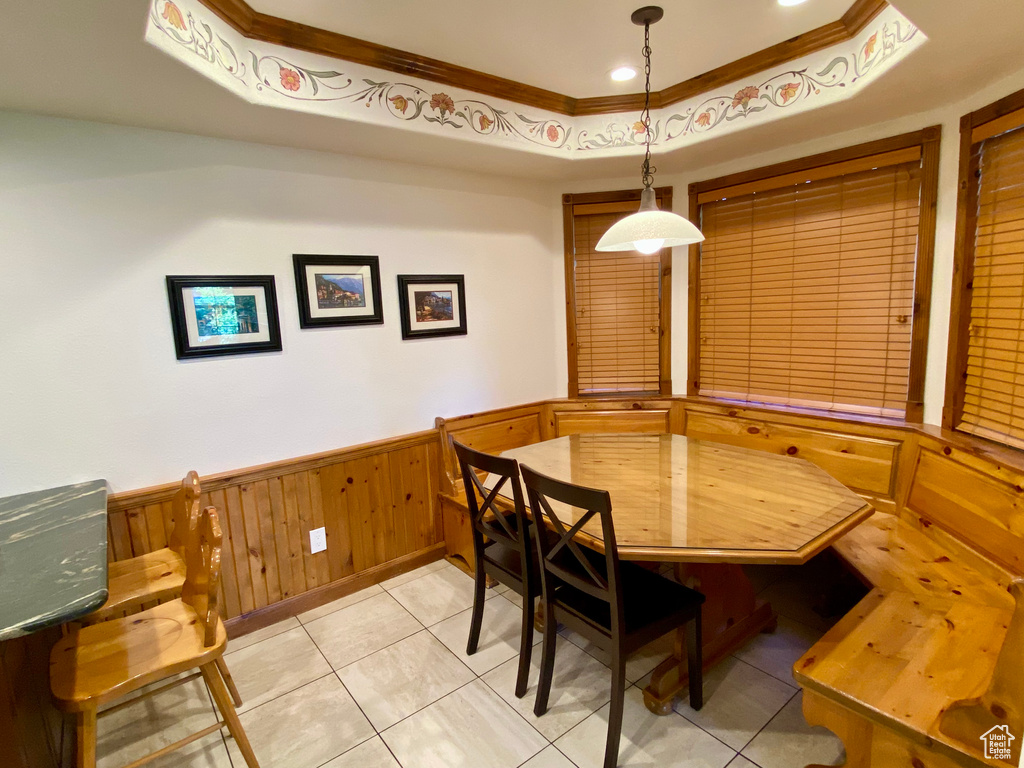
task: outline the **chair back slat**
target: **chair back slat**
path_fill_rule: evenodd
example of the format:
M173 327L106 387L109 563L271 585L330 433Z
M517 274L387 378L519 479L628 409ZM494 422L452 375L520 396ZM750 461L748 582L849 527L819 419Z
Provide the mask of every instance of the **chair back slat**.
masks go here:
M172 527L168 540L168 547L184 558L185 549L198 521L200 512L200 483L198 474L193 469L186 474L172 501Z
M624 624L619 561L612 517L611 499L607 491L594 489L563 482L536 472L524 464L520 469L527 488L529 506L535 517L541 568L542 593L546 601L562 583L609 604L611 624L609 631L617 632ZM575 537L595 515L600 519L605 552L603 557L580 546ZM582 511L581 517L567 527L551 504L551 500Z
M484 537L513 548L519 553L524 579L529 577L529 564L533 556L523 494L519 478L519 466L517 460L499 457L477 451L453 440L453 446L460 465L470 517L475 551L484 552ZM513 499L512 515L496 506L500 491L507 485L511 487ZM488 492L476 471L481 470L496 478L493 488Z
M204 644L208 647L215 644L217 627L219 622L217 604L221 567L222 534L216 509L209 505L200 514L191 541L185 551L186 575L182 590L182 601L194 609L204 629Z
M549 523L555 530L556 536L547 538L547 542L554 544L544 556L548 567L553 574L583 591L607 602L609 587L607 580L580 548L574 539L575 535L597 514L592 511L586 511L575 524L567 530L545 497L539 495L536 502ZM563 549L569 549L569 554L561 554ZM533 499L531 499L531 509L535 508Z

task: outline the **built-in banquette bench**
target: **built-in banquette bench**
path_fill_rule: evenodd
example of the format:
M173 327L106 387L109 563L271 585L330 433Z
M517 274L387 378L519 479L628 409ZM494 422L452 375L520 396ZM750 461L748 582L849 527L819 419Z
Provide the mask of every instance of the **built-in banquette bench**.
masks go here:
M701 399L667 398L554 400L436 421L436 429L204 478L202 503L222 509L225 544L221 601L231 638L299 613L446 555L468 568L472 549L451 438L492 453L556 437L583 432L665 432L802 457L815 463L871 502L877 514L838 542L834 549L871 589L867 597L800 660L793 672L804 690L807 720L826 726L844 738L850 766L1009 765L982 759L980 740L963 732L978 728L977 708L953 707L954 702L984 695L983 707L1012 723L1017 748L1022 735L1024 616L1009 631L1013 602L1006 590L1011 578L1024 573L1024 453L937 430L756 408L733 408ZM118 561L163 547L170 529L170 501L178 483L116 494L108 500L109 556ZM326 527L328 550L311 552L309 531Z
M441 505L447 555L468 570L472 561L472 544L465 515L465 498L450 440L495 453L563 435L585 432L665 432L802 457L818 465L871 502L877 514L838 542L834 551L871 589L867 596L797 663L793 673L803 688L807 721L828 727L845 741L848 766L935 768L958 765L1016 765L1024 721L1024 603L1010 631L1014 605L1008 586L1024 569L1024 457L1018 452L936 429L892 425L867 419L856 421L750 408L731 408L697 399L554 401L436 421L442 445ZM980 734L1004 722L1016 738L1013 762L985 759Z

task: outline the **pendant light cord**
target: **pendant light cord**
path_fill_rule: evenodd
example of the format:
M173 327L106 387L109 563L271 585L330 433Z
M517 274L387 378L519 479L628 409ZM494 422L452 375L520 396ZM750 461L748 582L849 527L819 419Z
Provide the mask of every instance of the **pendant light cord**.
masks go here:
M649 37L650 21L644 24L645 34L644 46L642 53L645 59L645 100L644 109L641 116L641 121L644 126L645 143L646 147L645 157L642 167L642 180L645 188L650 188L653 183L653 176L657 169L651 166L650 94L651 50L649 43Z

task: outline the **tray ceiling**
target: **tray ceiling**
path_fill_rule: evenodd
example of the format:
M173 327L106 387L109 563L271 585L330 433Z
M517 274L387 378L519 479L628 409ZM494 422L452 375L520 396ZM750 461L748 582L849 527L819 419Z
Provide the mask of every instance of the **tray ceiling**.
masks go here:
M638 0L518 0L511 2L496 0L390 0L382 5L381 0L254 0L249 4L257 11L579 98L597 97L642 90L642 80L616 84L607 75L612 68L625 64L642 67L642 30L631 23L630 13L645 3ZM812 0L799 6L782 7L773 0L688 0L663 3L666 16L651 29L653 57L652 86L656 91L840 19L854 0Z

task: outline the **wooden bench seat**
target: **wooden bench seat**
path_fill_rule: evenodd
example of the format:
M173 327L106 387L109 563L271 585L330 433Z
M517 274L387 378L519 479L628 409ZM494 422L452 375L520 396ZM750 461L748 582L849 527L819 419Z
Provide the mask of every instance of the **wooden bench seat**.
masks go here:
M923 597L950 601L962 599L978 604L1002 608L1012 608L1012 601L1007 591L1013 575L988 562L984 567L974 567L967 561L980 559L976 554L973 558L962 549L956 552L933 539L896 515L876 512L873 516L835 543L832 548L866 584L887 593L904 592Z
M873 766L917 768L946 768L950 766L1007 766L1011 763L985 759L980 741L976 744L950 737L942 729L942 715L957 702L979 697L989 689L1014 609L1014 601L1007 589L1013 576L980 556L946 546L894 515L878 513L835 544L834 550L873 590L794 665L794 677L804 689L804 715L810 724L826 726L842 738L847 750L847 766Z

